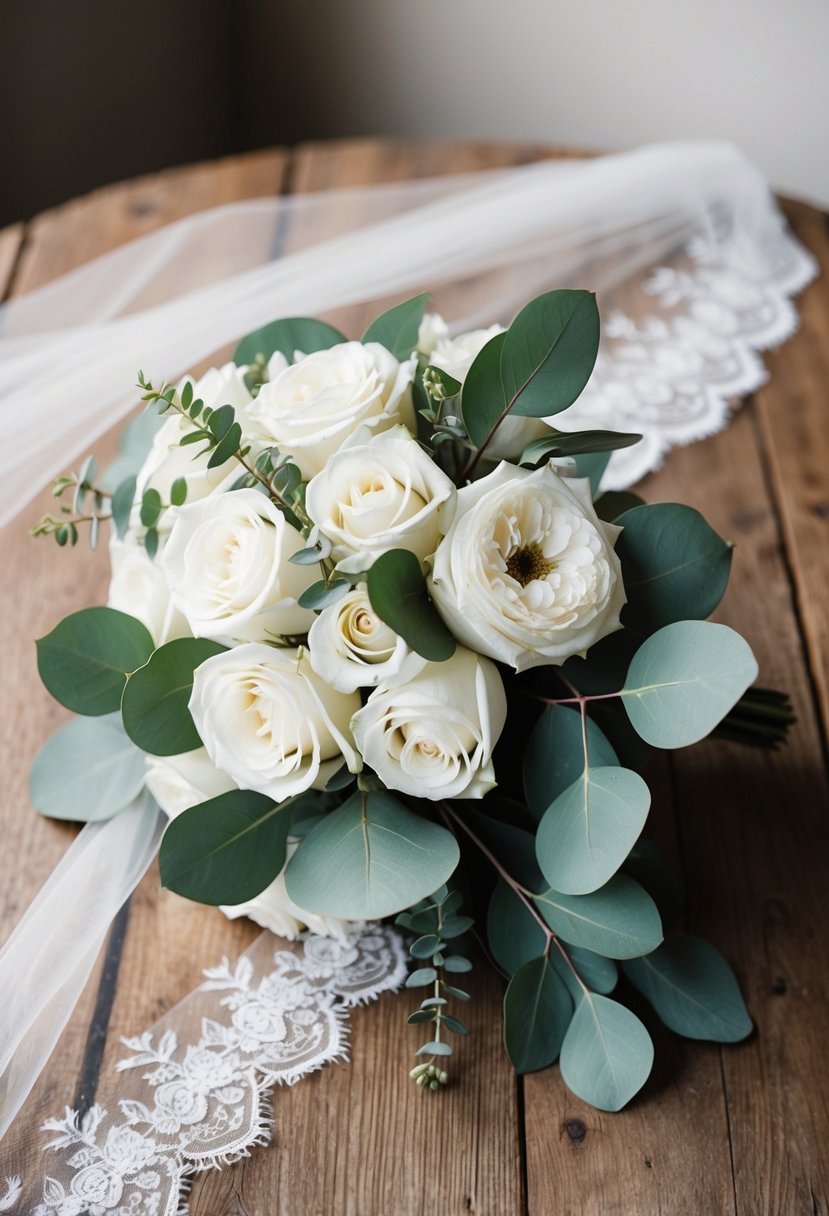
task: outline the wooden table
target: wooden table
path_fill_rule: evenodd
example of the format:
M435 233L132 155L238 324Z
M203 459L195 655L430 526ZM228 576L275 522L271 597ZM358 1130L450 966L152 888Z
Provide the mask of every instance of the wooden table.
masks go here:
M745 1045L724 1048L680 1041L656 1028L657 1064L643 1093L620 1115L601 1114L572 1097L555 1068L517 1080L501 1051L498 979L478 973L469 1010L472 1032L455 1058L460 1082L440 1097L422 1094L406 1077L418 1033L404 1024L408 1003L390 996L353 1015L352 1064L330 1067L276 1097L277 1143L232 1169L200 1176L191 1195L193 1216L415 1216L629 1214L640 1216L825 1216L829 1210L829 1103L826 1081L829 1040L829 844L825 750L829 700L829 247L826 215L795 202L786 208L795 230L820 259L824 275L800 299L802 331L768 359L770 383L742 407L727 432L671 454L664 469L641 486L647 500L682 500L703 509L715 528L737 542L733 583L718 616L743 631L758 653L763 682L791 690L799 719L788 749L770 755L715 742L667 757L655 783L654 828L676 851L689 881L688 927L716 942L736 967L759 1031ZM363 140L270 151L174 171L108 188L0 234L0 287L16 296L112 247L190 212L234 199L499 166L566 152L535 146L382 142ZM73 829L41 819L29 809L26 784L30 756L64 716L37 682L33 641L67 612L105 599L106 557L70 554L27 537L38 503L0 535L3 577L2 694L3 938L67 847ZM114 927L106 952L35 1093L55 1111L93 1098L98 1075L119 1058L118 1035L141 1031L197 984L200 967L246 948L256 931L161 890L153 868Z

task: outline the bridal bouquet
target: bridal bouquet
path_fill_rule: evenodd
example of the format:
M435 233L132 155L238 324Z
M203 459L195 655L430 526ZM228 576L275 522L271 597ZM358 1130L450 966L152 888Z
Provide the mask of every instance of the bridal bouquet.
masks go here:
M610 992L638 989L669 1028L693 1038L735 1042L752 1028L732 972L710 944L673 931L680 914L669 870L642 835L652 798L641 771L651 750L689 746L711 732L772 743L784 733L788 710L781 695L751 687L758 670L749 645L732 629L706 621L727 587L732 550L693 509L598 490L613 449L637 442L638 435L558 429L559 415L582 394L597 357L600 324L593 294L556 290L531 301L510 325L453 337L420 296L383 313L356 342L316 319L280 320L243 340L230 364L169 388L139 376L146 412L129 426L116 467L99 480L92 461L55 484L63 507L34 529L71 545L86 526L92 543L107 520L112 566L109 604L73 613L38 643L39 672L50 694L79 717L60 729L33 762L33 804L47 815L80 820L107 818L128 806L145 787L170 818L159 852L163 886L292 938L302 929L342 938L349 922L398 917L416 963L406 984L426 996L410 1018L427 1036L412 1075L423 1088L441 1089L466 993L459 985L473 933L508 981L504 1006L505 1049L519 1072L559 1063L568 1087L599 1108L618 1110L642 1087L654 1050L645 1025Z

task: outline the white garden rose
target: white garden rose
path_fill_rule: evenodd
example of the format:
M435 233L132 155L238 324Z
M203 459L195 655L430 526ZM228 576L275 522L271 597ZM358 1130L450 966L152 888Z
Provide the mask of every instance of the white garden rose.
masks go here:
M425 313L418 329L417 351L428 357L433 353L439 341L449 338L449 328L445 320L438 313Z
M437 337L430 355L430 364L441 369L462 384L475 358L492 338L505 331L503 326L496 324L484 329L479 329L451 337L446 333ZM486 451L487 459L518 459L526 446L531 442L550 433L550 426L541 419L510 414L500 425Z
M349 723L360 704L359 693L341 694L314 673L304 652L249 642L208 659L196 669L189 706L196 728L213 763L242 788L256 790L279 802L309 788L322 789L345 761L351 771L359 771L360 760L354 749Z
M143 545L129 539L119 540L113 531L109 546L111 575L108 597L108 606L133 616L142 622L149 631L157 647L179 637L191 636L186 618L174 607L166 576L159 563L149 557Z
M306 545L303 538L265 494L251 488L217 494L175 510L175 521L160 559L170 587L174 606L185 616L195 636L219 639L264 641L271 637L306 633L315 617L311 611L297 606L298 596L319 577L316 567L290 563L289 558Z
M307 928L314 934L346 941L350 921L319 915L302 909L292 901L287 893L283 870L280 875L258 895L242 904L230 906L221 906L221 911L230 919L246 916L262 927L282 938L293 941ZM298 846L298 838L290 838L287 847L286 865Z
M422 560L431 555L448 527L456 495L455 485L402 425L334 454L324 469L308 483L305 504L309 516L333 545L333 556L341 569L350 572L366 570L377 556L390 549L402 548L413 552Z
M366 425L376 432L401 423L414 430L415 424L411 387L415 364L414 357L401 365L381 344L350 341L308 355L279 372L263 387L248 410L260 437L293 459L300 469L304 479L309 479L324 468L330 456L348 442L359 426Z
M308 643L312 668L332 687L342 692L354 692L357 688L404 682L425 667L426 660L411 649L402 638L383 622L372 608L365 583L361 583L319 614L309 632Z
M491 754L506 721L506 697L498 670L492 662L460 646L448 661L428 664L406 684L378 687L352 721L353 734L366 764L372 768L388 788L428 799L483 797L496 783Z
M592 504L588 480L561 477L549 465L533 472L502 463L488 476L460 490L455 518L434 559L429 589L440 612L455 635L467 645L520 671L543 664L560 664L620 627L619 613L626 600L620 565L612 547L621 529L599 519Z
M148 756L146 763L146 784L149 791L162 810L172 819L188 809L237 788L236 783L225 773L215 767L204 746L191 751L171 756Z

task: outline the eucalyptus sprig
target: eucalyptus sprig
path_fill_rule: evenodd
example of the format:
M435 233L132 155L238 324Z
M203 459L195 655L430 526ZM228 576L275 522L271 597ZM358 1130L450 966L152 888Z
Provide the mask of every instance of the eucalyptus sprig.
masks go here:
M409 976L406 982L408 988L432 987L432 994L421 1002L420 1008L409 1016L408 1024L427 1024L433 1027L432 1038L421 1046L416 1054L427 1058L410 1071L410 1076L422 1087L437 1091L448 1083L448 1073L439 1065L438 1059L453 1055L453 1047L444 1037L445 1031L464 1036L470 1032L459 1018L446 1012L450 999L465 1001L470 1000L469 993L446 981L445 975L465 973L472 969L472 963L460 952L447 953L447 943L465 934L473 925L472 917L457 915L462 903L462 895L458 890L451 891L444 885L430 897L420 902L396 918L396 924L418 935L409 948L410 956L420 965Z
M57 478L52 489L53 498L61 499L69 489L73 490L71 507L63 503L60 508L61 515L57 517L47 513L31 528L31 536L53 535L59 546L76 545L79 538L78 525L87 525L89 542L92 549L96 548L99 535L100 524L112 518L111 495L95 483L96 465L94 458L89 456L78 472L70 472Z

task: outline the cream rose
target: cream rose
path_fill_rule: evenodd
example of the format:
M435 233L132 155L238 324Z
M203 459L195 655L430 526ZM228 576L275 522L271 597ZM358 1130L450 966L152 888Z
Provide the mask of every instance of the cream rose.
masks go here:
M411 650L404 640L379 618L372 608L365 584L359 584L336 603L323 610L312 625L308 638L311 666L332 687L342 692L353 692L359 688L402 682L413 676L425 666L426 660Z
M498 670L492 662L460 646L451 659L440 663L429 663L405 685L382 686L376 689L352 720L354 736L366 764L375 771L388 788L427 799L483 797L496 784L491 754L506 721L506 697Z
M157 647L173 639L191 635L185 617L174 607L166 576L159 563L148 556L143 545L127 539L119 540L113 531L109 546L111 575L108 597L108 606L132 615L146 625Z
M353 445L331 457L325 469L313 478L307 488L305 503L309 516L333 545L333 557L344 571L365 570L379 554L394 548L408 549L423 560L434 552L450 521L456 493L453 482L446 476L404 427L397 427L364 443Z
M196 669L189 705L197 730L213 763L243 788L253 789L280 801L309 788L322 789L345 761L353 772L359 770L360 760L354 750L349 723L360 702L358 693L344 694L332 688L312 671L307 656L301 650L277 648L249 642L207 660Z
M195 636L222 639L264 641L271 637L306 633L315 617L311 611L298 607L297 597L318 577L317 567L292 564L288 559L306 544L301 535L265 495L254 489L242 489L217 494L179 509L160 561L170 586L173 604L185 616Z
M225 773L216 768L203 746L192 751L171 756L148 756L146 763L146 786L160 807L171 819L194 806L237 788L236 783Z
M286 889L283 870L279 876L257 896L243 904L221 907L222 912L231 920L244 915L279 937L293 941L306 928L315 934L346 941L349 921L319 915L303 910L291 900ZM288 843L286 865L298 846L298 838L291 838Z
M259 435L295 461L306 480L324 469L330 456L341 448L362 424L376 432L401 422L414 431L415 423L411 392L415 363L413 358L401 365L381 344L352 341L307 355L278 373L262 388L249 410Z
M459 491L455 520L435 555L430 583L432 597L451 630L462 642L521 671L541 664L559 664L620 627L619 613L626 600L620 565L612 547L621 529L599 520L592 504L587 479L562 478L548 465L532 473L503 463L488 476Z

